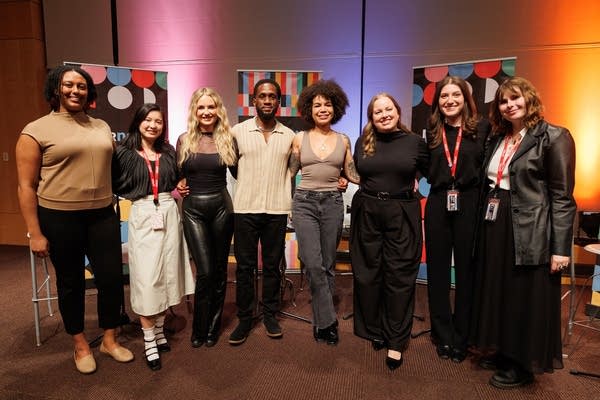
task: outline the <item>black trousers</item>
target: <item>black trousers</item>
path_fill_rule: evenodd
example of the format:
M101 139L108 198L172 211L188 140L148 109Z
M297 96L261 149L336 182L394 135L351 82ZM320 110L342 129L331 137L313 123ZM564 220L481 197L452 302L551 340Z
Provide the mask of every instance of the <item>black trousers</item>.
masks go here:
M233 208L231 198L225 188L221 192L186 196L183 200L183 221L184 235L196 267L196 279L192 333L193 337L206 340L208 335L215 336L219 334L226 291L227 270L228 258L233 231Z
M466 350L472 308L474 269L473 251L474 235L477 219L478 195L478 188L465 191L461 191L459 195L459 210L452 212L446 211L446 191L436 191L429 194L425 210L425 233L428 291L429 307L433 340L442 345L449 345L461 350ZM450 298L452 257L454 253L455 281L454 310Z
M91 265L97 290L97 309L99 326L104 329L112 329L120 325L123 296L123 284L119 222L112 206L99 209L68 211L56 210L38 207L38 215L42 232L49 241L50 259L56 270L58 302L66 333L73 335L82 333L84 329L85 299L85 256L87 255Z
M287 220L287 214L282 215L276 214L246 214L236 213L234 220L234 250L237 263L236 276L236 302L238 309L238 319L243 320L248 320L252 318L254 301L256 296L254 288L254 272L258 266L258 246L259 240L261 245L263 281L262 301L264 313L272 315L279 311L281 278L280 263L284 251Z
M350 238L350 253L354 276L354 331L356 335L371 340L385 340L388 344L389 349L402 351L408 346L412 324L414 305L415 282L418 271L422 247L421 212L420 203L417 199L405 200L382 200L363 194L359 191L355 194L352 204L352 220Z

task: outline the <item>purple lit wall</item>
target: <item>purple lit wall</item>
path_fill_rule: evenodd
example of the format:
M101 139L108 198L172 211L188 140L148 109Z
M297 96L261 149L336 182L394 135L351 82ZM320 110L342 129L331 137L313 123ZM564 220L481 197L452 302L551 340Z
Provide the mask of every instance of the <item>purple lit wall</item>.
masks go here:
M228 109L230 120L236 121L237 69L262 70L323 70L323 78L335 78L348 92L352 107L336 128L357 137L360 112L359 101L360 40L361 2L357 0L346 1L342 3L311 0L300 2L267 1L245 2L230 0L213 1L147 0L142 8L135 0L118 0L120 64L124 65L168 71L169 75L169 123L172 140L185 130L189 98L194 90L203 86L212 86L221 94Z

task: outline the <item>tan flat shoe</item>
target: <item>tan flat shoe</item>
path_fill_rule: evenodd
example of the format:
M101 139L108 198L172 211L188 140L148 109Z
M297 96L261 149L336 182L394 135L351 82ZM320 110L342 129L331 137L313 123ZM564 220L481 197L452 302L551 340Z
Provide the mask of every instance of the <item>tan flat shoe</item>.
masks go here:
M113 349L114 350L109 350L105 347L103 343L101 343L100 348L100 352L107 355L111 356L116 361L124 363L132 361L134 357L133 353L129 350L120 345Z
M76 352L74 352L73 357L74 357L75 365L78 371L83 374L90 374L96 372L96 363L93 354L89 354L78 359L77 360Z

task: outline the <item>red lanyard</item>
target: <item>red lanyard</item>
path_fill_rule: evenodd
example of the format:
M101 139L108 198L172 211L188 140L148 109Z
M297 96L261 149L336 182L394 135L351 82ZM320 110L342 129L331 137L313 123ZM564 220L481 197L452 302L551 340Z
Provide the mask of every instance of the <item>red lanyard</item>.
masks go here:
M501 181L503 176L503 172L507 164L512 158L516 152L521 142L522 136L518 134L517 140L514 144L509 153L508 150L508 145L510 141L510 137L506 136L503 150L499 161L497 174L496 187L499 187Z
M158 193L159 173L160 153L156 153L155 167L153 172L152 169L151 164L147 155L144 149L142 149L142 154L145 160L149 172L151 183L154 200L154 203L157 207L159 203L158 200Z
M456 167L458 159L459 149L461 144L462 138L462 127L459 127L459 129L454 150L453 159L450 158L450 153L446 136L445 128L442 126L442 136L444 148L445 153L448 164L451 170L451 175L454 179L456 172Z

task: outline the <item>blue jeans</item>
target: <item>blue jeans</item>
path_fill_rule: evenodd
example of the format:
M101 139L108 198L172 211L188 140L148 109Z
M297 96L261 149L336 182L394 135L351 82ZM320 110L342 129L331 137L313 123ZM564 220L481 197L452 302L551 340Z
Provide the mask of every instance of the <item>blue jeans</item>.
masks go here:
M300 259L305 266L312 297L313 323L318 329L325 329L337 321L333 301L336 254L342 231L343 217L343 200L340 191L310 191L297 189L294 195L292 215L292 219L298 242Z

